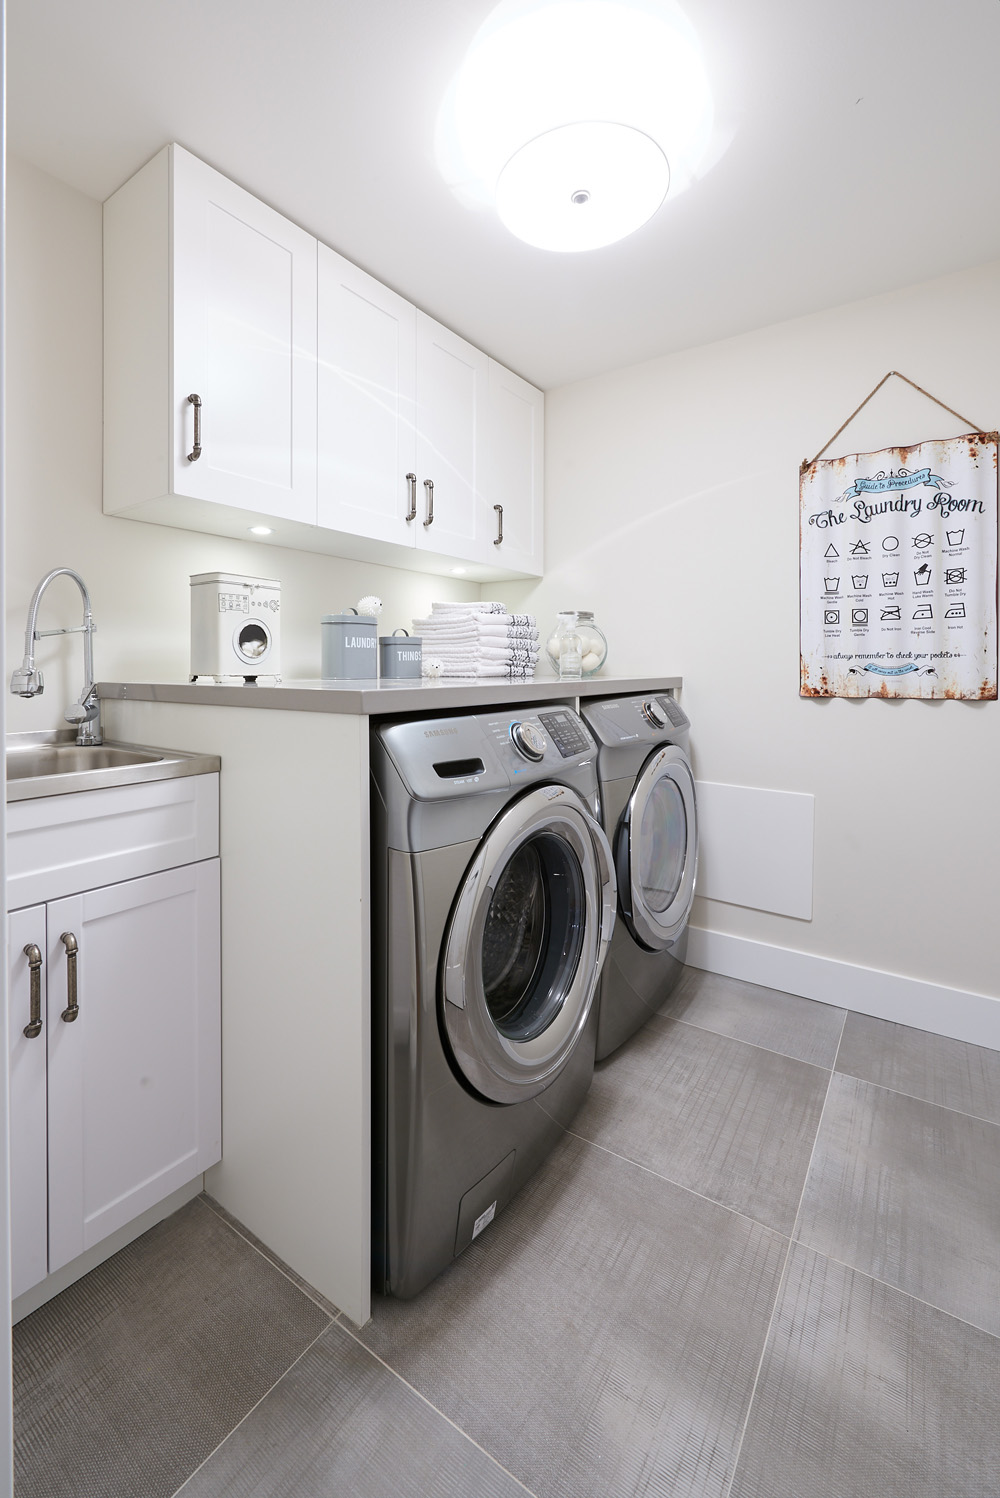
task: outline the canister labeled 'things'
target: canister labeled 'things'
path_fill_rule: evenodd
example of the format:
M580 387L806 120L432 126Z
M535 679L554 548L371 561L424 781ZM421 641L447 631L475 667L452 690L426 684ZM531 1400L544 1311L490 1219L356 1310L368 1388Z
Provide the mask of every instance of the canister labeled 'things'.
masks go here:
M421 675L422 659L422 637L410 637L406 629L397 629L392 636L379 637L379 674L383 680L400 680L419 679Z
M359 615L354 609L345 613L324 616L321 621L321 671L323 679L375 679L377 674L376 634L377 624L375 619Z

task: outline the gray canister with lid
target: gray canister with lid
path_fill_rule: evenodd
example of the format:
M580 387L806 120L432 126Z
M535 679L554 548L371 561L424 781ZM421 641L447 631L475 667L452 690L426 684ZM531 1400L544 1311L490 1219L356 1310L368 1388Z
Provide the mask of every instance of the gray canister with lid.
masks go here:
M405 629L397 629L392 636L379 637L379 675L384 680L407 680L420 678L422 663L422 638L410 636Z
M377 675L376 622L374 618L358 615L357 610L352 609L345 613L324 616L321 621L321 673L324 680L374 679Z

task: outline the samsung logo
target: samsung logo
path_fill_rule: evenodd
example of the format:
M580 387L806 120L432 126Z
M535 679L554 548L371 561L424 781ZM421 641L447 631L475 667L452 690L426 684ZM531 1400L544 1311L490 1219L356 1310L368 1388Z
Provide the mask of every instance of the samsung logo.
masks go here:
M456 725L451 727L439 728L428 730L424 730L424 737L433 737L458 734L459 730Z

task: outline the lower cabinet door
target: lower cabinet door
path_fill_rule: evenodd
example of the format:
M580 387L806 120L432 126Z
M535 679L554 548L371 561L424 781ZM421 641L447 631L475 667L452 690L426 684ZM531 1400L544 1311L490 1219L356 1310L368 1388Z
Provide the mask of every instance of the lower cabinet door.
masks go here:
M50 902L47 911L47 977L49 1200L49 1271L58 1269L216 1162L221 1154L219 860L213 859Z
M11 1266L11 1295L15 1298L45 1278L47 1271L46 1054L45 999L46 910L44 904L11 912L8 923L9 961L8 987L9 999Z

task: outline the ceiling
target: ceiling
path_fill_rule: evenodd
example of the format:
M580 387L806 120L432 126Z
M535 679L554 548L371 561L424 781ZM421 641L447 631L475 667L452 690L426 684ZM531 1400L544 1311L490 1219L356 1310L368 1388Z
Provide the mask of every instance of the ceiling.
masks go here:
M689 0L685 7L701 38L718 110L717 161L704 177L626 241L585 255L559 255L531 248L508 235L492 212L462 207L439 176L434 159L434 128L439 99L492 0L86 0L8 0L9 149L98 200L109 195L168 140L176 140L522 375L547 388L1000 256L1000 211L996 159L1000 139L999 0L818 0Z

